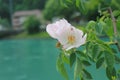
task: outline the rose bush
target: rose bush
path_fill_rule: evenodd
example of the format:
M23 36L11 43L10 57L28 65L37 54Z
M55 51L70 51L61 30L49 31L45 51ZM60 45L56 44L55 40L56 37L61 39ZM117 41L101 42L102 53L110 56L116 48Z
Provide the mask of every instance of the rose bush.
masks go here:
M90 72L85 68L91 66L93 63L96 64L96 69L98 69L102 67L105 70L107 78L110 80L119 80L120 78L120 53L120 11L118 10L116 10L112 11L111 3L112 0L105 0L104 1L108 7L102 8L99 4L99 9L100 17L99 15L96 21L91 20L83 27L79 27L83 30L79 30L74 27L64 19L57 21L56 22L52 24L48 24L46 29L49 35L54 38L58 40L59 44L57 46L59 47L60 51L60 53L57 59L57 63L56 65L58 70L66 80L70 80L69 79L66 68L66 64L70 65L70 66L72 70L74 66L74 80L94 80ZM85 6L87 6L84 4L90 1L80 0L60 0L64 2L65 2L66 6L70 3L75 3L76 7L78 7L82 13L86 12ZM108 2L107 4L106 1ZM77 48L80 47L82 48ZM117 66L118 68L115 67ZM83 32L84 30L84 34Z

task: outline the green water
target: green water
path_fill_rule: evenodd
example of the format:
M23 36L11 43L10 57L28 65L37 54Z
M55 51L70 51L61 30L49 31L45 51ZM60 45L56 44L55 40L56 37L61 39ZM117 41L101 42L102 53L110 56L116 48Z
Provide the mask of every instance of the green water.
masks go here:
M55 48L55 41L51 39L28 39L24 40L1 40L0 43L0 80L64 80L64 78L57 72L56 67L56 59L58 55L59 51ZM94 80L107 80L107 77L106 79L104 69L101 69L95 70L95 65L92 66L87 69L93 74ZM69 71L69 75L71 79L69 80L73 80L73 75L72 71Z

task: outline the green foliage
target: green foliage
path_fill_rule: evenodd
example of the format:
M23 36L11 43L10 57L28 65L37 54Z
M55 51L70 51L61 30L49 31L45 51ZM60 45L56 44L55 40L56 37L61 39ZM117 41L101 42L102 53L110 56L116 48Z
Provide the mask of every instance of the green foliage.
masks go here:
M92 64L86 60L82 60L82 63L86 66L90 66Z
M14 0L13 4L14 4L15 7L14 8L15 11L22 10L26 10L37 9L41 9L42 10L43 9L45 4L47 0L33 0L35 1L31 0L28 1L24 0ZM32 5L31 6L31 4L32 4Z
M120 64L120 57L118 53L120 53L120 11L118 10L112 11L111 7L109 7L114 5L112 4L118 4L114 2L119 2L116 0L99 0L94 3L95 0L61 0L61 2L64 7L71 8L70 5L75 5L77 11L79 8L80 13L85 14L91 10L92 8L90 7L94 7L98 6L98 2L100 4L99 6L100 8L99 13L100 11L100 15L99 18L98 16L96 21L90 20L84 28L84 32L87 33L87 38L86 43L82 48L82 50L74 49L71 50L67 52L68 55L65 54L67 53L63 51L64 56L61 60L64 62L62 63L66 63L70 65L70 67L74 67L74 80L79 80L77 79L84 80L89 80L93 79L91 73L88 72L86 68L92 65L92 63L95 63L96 65L96 69L98 69L103 66L105 67L103 67L106 72L106 76L107 76L109 80L117 80L119 76L118 77L117 72L118 68L117 70L115 67L116 64ZM104 37L108 39L109 40L105 40L101 37ZM118 48L116 49L115 49L111 46L115 46ZM92 4L93 2L93 5L91 6L88 5ZM66 73L65 71L64 75ZM115 29L116 27L116 31ZM101 5L103 6L100 6Z
M86 1L84 0L76 0L76 6L82 13L86 13L85 4Z
M97 69L101 67L104 62L104 57L103 57L99 59L98 60L96 63L96 67Z
M111 69L108 67L106 69L107 78L108 76L109 80L115 80L113 78L115 77L116 80L116 71L114 67Z
M7 19L0 19L0 25L4 26L6 29L6 27L9 28L10 26L10 25Z
M25 28L29 34L36 33L40 31L40 27L38 26L40 26L40 22L36 17L32 16L29 17L25 20L24 25Z
M62 2L61 0L49 0L46 2L46 5L45 4L44 17L45 17L45 19L47 19L47 20L51 20L52 18L54 18L54 17L64 17L64 18L69 19L72 14L75 11L74 5L69 5L69 7L66 6L64 3L64 2L69 2L70 3L70 0ZM54 7L53 7L53 4L54 4ZM70 7L70 8L69 8Z
M91 75L87 70L83 69L84 74L83 72L85 78L89 79L93 79Z
M61 53L58 58L57 61L57 65L56 66L58 71L63 75L66 80L69 80L68 75L65 68L64 63L62 59L62 53Z
M114 61L115 63L114 59L115 61L113 53L107 52L109 51L104 51L106 61L107 67L109 67L111 70L114 66Z
M70 67L72 67L76 59L76 57L75 53L72 53L70 56Z
M15 39L34 39L32 38L37 39L35 38L39 39L37 38L44 38L42 39L47 38L49 38L49 35L45 32L41 32L34 34L28 34L28 32L23 32L23 33L15 35L16 36L10 36L10 38Z
M12 10L11 8L13 14L15 11L26 10L40 9L43 10L44 8L44 6L47 0L28 0L30 1L24 0L11 0L11 1L12 5ZM9 3L10 0L4 0L0 0L0 18L5 19L7 19L10 23L10 7L11 9L10 5L10 1Z
M82 77L82 69L83 67L80 60L78 59L80 58L76 58L76 62L74 72L74 80L78 79L76 78L80 76Z
M0 18L4 19L3 18L10 20L10 17L8 4L8 0L0 0Z
M92 74L87 71L86 67L91 66L91 62L95 63L96 65L96 69L98 69L102 66L104 66L104 67L106 71L106 76L107 76L109 80L113 80L117 79L116 71L117 71L114 66L115 66L116 62L118 64L120 64L120 59L119 55L116 55L120 52L113 48L112 47L111 45L116 45L116 42L115 44L114 40L119 42L120 37L114 38L114 36L116 36L114 33L113 23L110 15L104 15L96 21L89 21L84 30L85 30L86 33L87 31L87 39L86 43L81 51L79 50L73 50L69 60L70 60L70 67L74 65L75 62L74 71L74 80L80 79L81 80L92 79ZM109 40L105 41L100 37L102 36L106 36ZM120 26L116 26L117 28ZM119 35L118 32L117 35ZM118 47L117 47L118 49L120 48ZM117 30L119 31L118 28ZM116 39L119 38L118 40ZM117 13L116 15L118 15ZM76 61L75 59L76 57Z

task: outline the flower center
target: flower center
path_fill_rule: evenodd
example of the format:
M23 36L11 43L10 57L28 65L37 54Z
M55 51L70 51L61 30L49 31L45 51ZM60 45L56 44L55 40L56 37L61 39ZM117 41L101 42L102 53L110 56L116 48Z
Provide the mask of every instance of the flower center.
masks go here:
M68 43L73 44L75 41L75 36L71 35L69 36L68 37Z

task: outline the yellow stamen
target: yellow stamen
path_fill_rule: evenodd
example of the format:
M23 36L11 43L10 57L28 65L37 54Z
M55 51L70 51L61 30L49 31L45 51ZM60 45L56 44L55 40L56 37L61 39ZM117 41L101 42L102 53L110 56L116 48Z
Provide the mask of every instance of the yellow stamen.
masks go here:
M69 36L68 37L68 43L73 44L75 41L75 36L71 35Z

